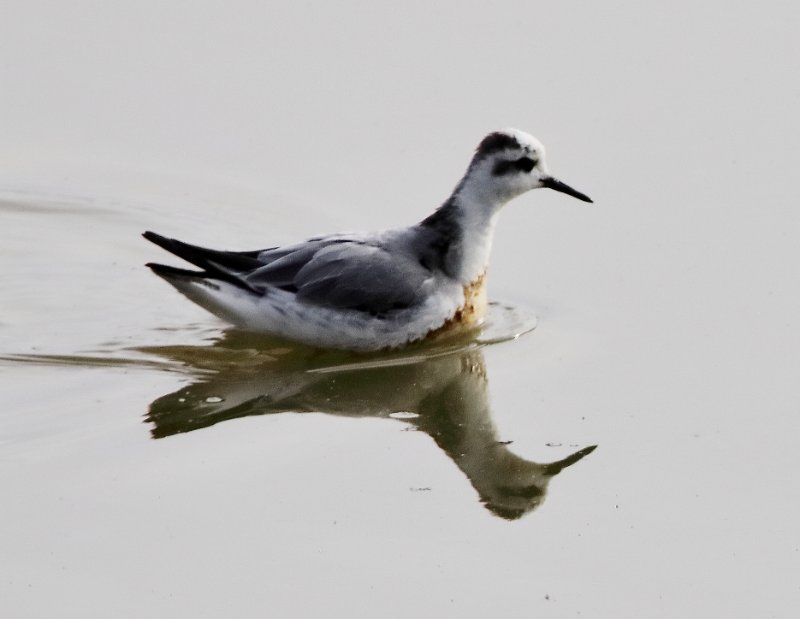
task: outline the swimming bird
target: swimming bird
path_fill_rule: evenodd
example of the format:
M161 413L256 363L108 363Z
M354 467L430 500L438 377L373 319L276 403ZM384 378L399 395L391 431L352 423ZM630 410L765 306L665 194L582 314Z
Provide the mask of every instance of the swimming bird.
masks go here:
M464 175L448 199L434 213L413 226L374 233L346 233L315 237L300 243L251 251L223 251L204 248L146 231L143 237L203 270L197 271L148 262L147 266L191 300L222 319L246 330L265 332L316 347L364 351L397 348L447 330L479 325L486 313L486 274L496 221L503 204L532 189L546 187L588 202L592 200L549 174L543 145L533 136L512 128L488 134L479 144Z

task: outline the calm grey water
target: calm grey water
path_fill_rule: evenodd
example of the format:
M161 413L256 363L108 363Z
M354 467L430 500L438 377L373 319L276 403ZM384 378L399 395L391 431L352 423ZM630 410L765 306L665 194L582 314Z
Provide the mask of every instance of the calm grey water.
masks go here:
M12 2L0 27L0 395L0 550L0 612L12 617L408 617L795 617L800 603L800 490L798 486L800 331L800 227L794 178L798 167L797 10L781 1L737 9L725 3L507 4L477 9L454 3L393 7L353 3L286 5L251 3L154 6ZM316 233L403 225L421 219L447 197L483 133L509 124L532 132L547 145L551 171L596 200L592 206L541 190L510 203L500 220L490 274L491 322L483 335L370 357L305 349L230 329L177 295L141 265L165 256L138 236L145 228L212 246L247 249L297 240Z

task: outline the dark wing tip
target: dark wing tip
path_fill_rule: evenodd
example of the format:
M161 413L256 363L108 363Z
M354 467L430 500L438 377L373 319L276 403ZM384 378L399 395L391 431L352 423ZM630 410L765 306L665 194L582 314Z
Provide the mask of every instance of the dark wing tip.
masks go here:
M151 231L145 231L142 235L145 239L163 248L167 249L167 246L175 241Z
M206 276L207 274L201 271L194 271L157 263L148 262L144 265L151 269L156 274L163 277L176 276L197 278Z

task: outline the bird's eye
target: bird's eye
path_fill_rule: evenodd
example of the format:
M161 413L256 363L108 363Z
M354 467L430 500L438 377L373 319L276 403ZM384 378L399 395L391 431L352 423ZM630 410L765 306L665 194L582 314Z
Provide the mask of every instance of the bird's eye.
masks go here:
M533 159L528 157L524 157L519 159L515 162L517 169L526 172L531 172L535 166L537 162Z
M492 174L495 176L500 176L517 172L531 172L538 162L530 157L523 157L515 160L502 160L497 162L492 169Z

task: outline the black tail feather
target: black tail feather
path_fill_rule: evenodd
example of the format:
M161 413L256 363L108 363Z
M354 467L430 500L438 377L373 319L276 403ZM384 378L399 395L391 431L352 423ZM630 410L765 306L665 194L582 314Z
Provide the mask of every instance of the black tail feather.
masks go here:
M143 233L143 237L166 250L201 268L214 271L211 262L219 264L230 270L243 272L255 269L263 265L257 258L258 252L240 252L213 250L185 243L178 240L165 237L150 231Z
M263 292L254 288L238 273L244 273L264 265L256 257L259 252L236 252L213 250L192 245L173 239L167 238L150 231L142 233L146 239L202 269L202 271L193 271L155 263L145 264L155 273L168 279L172 277L186 277L206 279L213 279L225 281L243 289L259 294Z
M162 276L181 276L191 278L206 278L210 275L206 272L200 271L194 271L156 263L146 263L145 266L151 269L156 274Z

